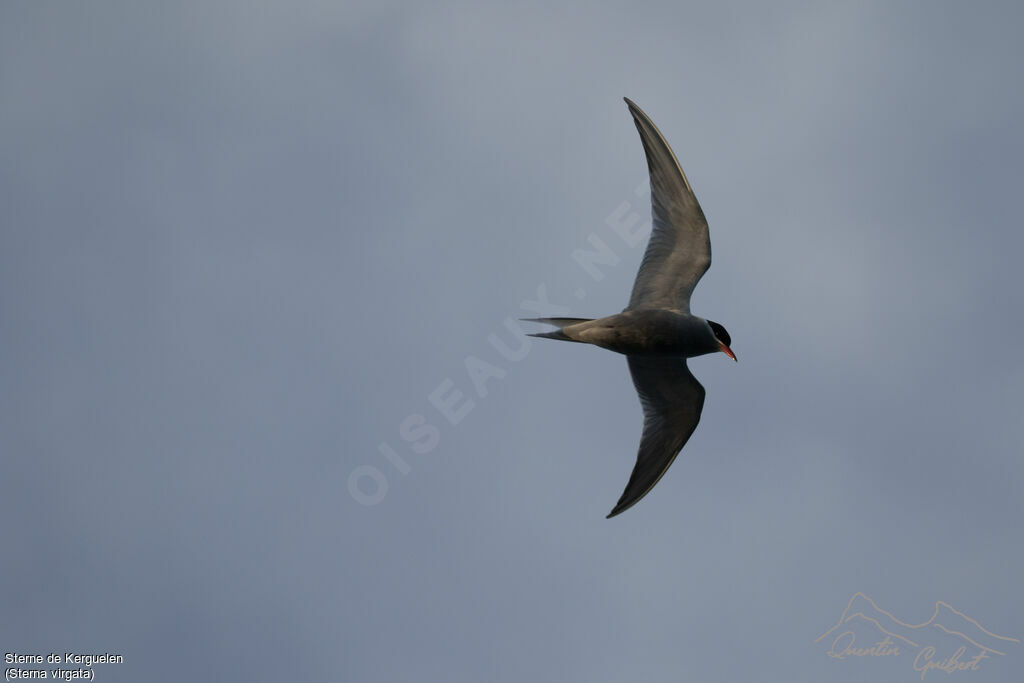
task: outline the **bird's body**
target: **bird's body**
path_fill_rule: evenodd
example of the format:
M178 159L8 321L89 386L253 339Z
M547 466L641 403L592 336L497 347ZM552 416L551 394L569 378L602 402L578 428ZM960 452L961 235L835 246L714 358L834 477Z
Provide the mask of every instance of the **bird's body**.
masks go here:
M652 233L627 307L623 312L602 318L542 318L530 320L555 325L560 329L532 336L591 344L626 355L635 387L644 410L644 426L637 461L624 493L608 517L615 516L638 502L660 480L695 429L703 407L705 390L689 371L685 359L722 350L735 361L728 332L720 324L690 314L690 294L711 263L711 253L707 222L694 194L672 150L651 120L632 101L626 100L643 143L650 175L652 203Z
M556 333L540 333L533 336L563 339L591 344L626 355L679 357L683 359L720 351L720 346L709 323L701 318L678 310L653 308L633 310L627 309L621 313L597 319L576 321L563 327ZM551 322L555 319L533 319L536 322Z

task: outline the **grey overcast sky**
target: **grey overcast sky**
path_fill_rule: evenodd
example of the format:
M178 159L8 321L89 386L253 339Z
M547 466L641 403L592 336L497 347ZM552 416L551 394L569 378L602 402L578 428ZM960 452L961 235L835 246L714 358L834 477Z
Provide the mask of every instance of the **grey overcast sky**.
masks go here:
M0 8L0 511L4 524L0 573L0 651L114 653L124 663L95 665L96 681L596 682L921 681L914 658L933 645L937 662L956 650L956 638L929 624L897 655L829 657L832 637L815 642L847 608L874 604L906 624L926 623L941 600L990 634L988 656L974 670L925 672L925 681L1017 681L1024 661L1024 572L1024 309L1021 305L1024 9L1015 2L359 3L355 2L4 2ZM648 218L643 151L622 96L644 107L672 144L709 218L715 261L694 295L694 311L727 326L740 363L716 354L690 363L708 393L702 424L653 494L619 518L604 520L629 477L642 418L623 358L599 349L525 338L505 326L546 300L578 316L608 315L624 307L642 251L615 230ZM606 249L595 279L571 254ZM881 640L861 618L855 648Z

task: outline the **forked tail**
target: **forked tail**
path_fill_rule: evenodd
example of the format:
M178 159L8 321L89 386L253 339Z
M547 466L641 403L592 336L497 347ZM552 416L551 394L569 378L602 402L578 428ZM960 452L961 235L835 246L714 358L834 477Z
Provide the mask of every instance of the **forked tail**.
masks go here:
M562 329L580 323L588 322L593 319L581 318L534 318L532 319L520 319L524 321L542 323L556 326L560 329L551 332L535 333L528 334L528 336L568 341L581 342L568 336Z

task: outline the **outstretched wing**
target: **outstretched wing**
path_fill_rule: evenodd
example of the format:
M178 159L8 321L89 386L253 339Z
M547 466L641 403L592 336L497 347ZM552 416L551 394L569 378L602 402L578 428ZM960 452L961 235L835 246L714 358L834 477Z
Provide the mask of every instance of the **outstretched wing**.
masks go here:
M689 312L690 296L698 281L711 265L711 250L707 222L687 179L670 147L650 118L631 101L625 98L641 138L649 166L652 206L652 233L634 285L627 310L642 308L669 308Z
M685 357L627 356L634 385L640 398L644 413L644 426L636 464L623 494L608 518L619 514L634 505L648 493L666 472L699 423L705 396L704 388L688 369Z

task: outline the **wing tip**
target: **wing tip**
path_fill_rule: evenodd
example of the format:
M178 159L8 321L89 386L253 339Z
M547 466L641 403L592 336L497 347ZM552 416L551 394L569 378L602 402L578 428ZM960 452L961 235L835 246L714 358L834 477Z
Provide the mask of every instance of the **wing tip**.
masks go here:
M640 498L626 502L625 496L622 497L608 515L606 515L606 519L610 519L626 511L638 502Z
M623 99L632 114L636 115L635 116L649 120L649 118L642 108L639 107L634 101L627 97L623 97Z
M646 118L646 115L643 111L637 104L627 97L623 97L623 101L624 100L632 116L636 119L642 118Z

